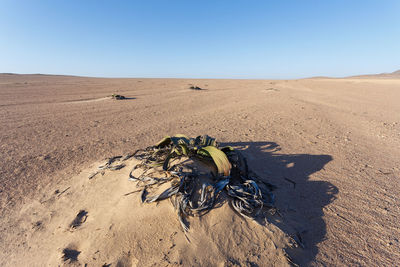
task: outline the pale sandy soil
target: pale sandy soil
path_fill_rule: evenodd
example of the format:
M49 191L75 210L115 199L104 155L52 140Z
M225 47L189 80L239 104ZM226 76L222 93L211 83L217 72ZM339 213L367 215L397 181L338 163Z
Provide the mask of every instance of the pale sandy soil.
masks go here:
M286 81L252 80L118 79L111 79L34 75L14 75L0 74L0 197L1 213L0 244L0 266L55 266L59 265L128 266L289 266L285 252L300 266L395 266L400 263L400 168L400 79L392 78L310 79ZM88 180L88 175L107 157L126 154L153 144L166 135L176 133L192 136L208 134L222 142L243 150L251 168L266 180L276 185L276 204L282 216L267 216L267 223L260 224L240 217L225 203L201 218L190 218L190 231L185 237L169 201L153 204L141 204L139 193L126 194L137 189L127 178L134 161L129 161L126 168ZM69 226L80 210L86 210L87 218L80 226L73 229ZM64 248L79 251L76 262L62 260ZM301 239L304 248L290 248L290 235ZM105 97L114 93L122 94L131 99L115 101ZM190 83L208 89L201 91L188 90Z

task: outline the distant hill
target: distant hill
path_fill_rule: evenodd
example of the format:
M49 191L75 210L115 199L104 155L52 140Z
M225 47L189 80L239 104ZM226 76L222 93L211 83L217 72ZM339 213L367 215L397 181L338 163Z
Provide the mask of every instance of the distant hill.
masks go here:
M79 77L81 76L69 75L65 75L53 74L49 74L35 73L29 74L11 73L0 73L0 77L18 76L33 77L37 76L41 77L45 76L56 77Z
M346 77L349 78L390 78L394 79L399 78L400 80L400 70L398 70L391 73L372 74L365 75L361 75Z

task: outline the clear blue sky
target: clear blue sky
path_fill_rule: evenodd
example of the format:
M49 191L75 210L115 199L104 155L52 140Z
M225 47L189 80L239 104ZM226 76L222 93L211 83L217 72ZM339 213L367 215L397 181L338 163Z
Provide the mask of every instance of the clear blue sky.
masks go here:
M184 0L144 1L50 0L0 0L0 72L65 74L91 76L120 77L175 77L208 78L295 78L321 75L334 76L386 72L400 69L400 0L355 1L348 0L282 1L250 1L220 0L198 1Z

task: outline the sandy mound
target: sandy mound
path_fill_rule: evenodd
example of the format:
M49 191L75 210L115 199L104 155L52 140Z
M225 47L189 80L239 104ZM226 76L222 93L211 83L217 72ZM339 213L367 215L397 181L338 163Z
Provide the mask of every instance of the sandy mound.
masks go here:
M13 256L0 264L29 266L34 264L53 266L61 265L92 266L108 265L117 266L230 266L264 265L267 261L272 265L284 266L288 265L285 249L293 244L293 240L273 223L260 223L240 217L225 203L203 216L190 219L190 229L186 234L182 229L171 203L167 200L154 204L142 204L136 183L128 180L130 170L138 162L135 158L125 161L127 167L113 172L109 170L90 179L87 178L97 167L86 169L66 183L57 185L38 201L27 204L18 213L19 229L14 229L25 233L19 240L19 244L6 253ZM274 222L277 218L269 218Z

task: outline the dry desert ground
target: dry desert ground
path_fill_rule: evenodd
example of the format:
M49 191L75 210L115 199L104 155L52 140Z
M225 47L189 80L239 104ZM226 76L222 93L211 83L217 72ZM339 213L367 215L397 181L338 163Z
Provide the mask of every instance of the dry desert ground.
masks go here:
M319 78L291 80L131 79L91 78L67 76L0 74L0 81L0 215L0 266L289 266L294 263L300 266L398 266L400 261L400 76L374 76L337 79ZM142 204L134 183L128 180L128 174L135 161L127 161L127 167L88 179L88 175L106 158L127 154L155 143L165 136L177 133L193 136L207 134L242 151L252 169L261 177L277 187L274 193L279 214L267 214L263 223L240 217L225 202L202 217L190 218L190 228L186 235L183 231L168 199L155 204ZM76 228L71 223L82 210L84 217ZM107 96L113 93L124 95L127 100L113 100ZM199 86L205 90L189 90L190 85Z

